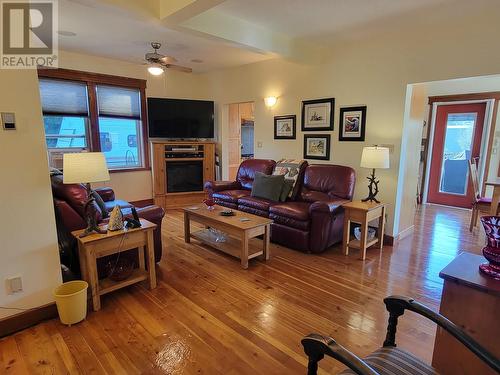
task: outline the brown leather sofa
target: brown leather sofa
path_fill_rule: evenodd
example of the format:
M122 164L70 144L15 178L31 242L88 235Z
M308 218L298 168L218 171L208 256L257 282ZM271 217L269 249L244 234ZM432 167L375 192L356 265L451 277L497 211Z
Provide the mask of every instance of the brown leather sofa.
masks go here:
M253 159L242 162L238 171L236 181L209 181L205 183L205 189L217 204L247 212L272 219L271 234L272 241L290 248L308 252L318 253L338 242L342 241L344 212L341 205L352 200L355 184L355 172L352 168L344 166L322 164L310 165L304 164L302 169L299 173L299 178L293 195L285 202L275 202L250 196L254 176L256 171L271 174L276 162L270 160Z
M62 263L70 269L74 274L79 275L79 270L78 253L76 240L71 234L72 231L83 229L87 226L84 217L84 206L87 196L86 190L84 186L80 184L63 184L63 174L53 174L51 178L52 191L56 218L57 231ZM154 231L154 245L155 261L159 262L162 255L161 224L164 216L164 211L160 206L151 205L146 207L136 208L139 217L157 224L157 228ZM116 205L120 206L124 217L132 217L131 208L133 205L123 200L116 199L114 192L111 188L97 188L95 190L103 200L107 212L109 213ZM98 223L106 223L109 218L103 218L103 213L100 207L94 203L97 214ZM98 269L100 277L105 276L105 265L106 259L98 261ZM128 255L136 259L136 250L131 250Z

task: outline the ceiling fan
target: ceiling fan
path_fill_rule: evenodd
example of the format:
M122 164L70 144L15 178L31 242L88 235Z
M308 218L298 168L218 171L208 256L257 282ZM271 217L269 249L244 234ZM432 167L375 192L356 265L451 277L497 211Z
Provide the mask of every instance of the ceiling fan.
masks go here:
M158 49L161 47L161 43L157 42L151 42L151 47L155 50L152 52L146 53L145 58L146 61L149 66L148 69L149 73L153 75L161 75L165 69L171 69L183 72L189 73L193 72L191 68L178 65L174 65L177 61L174 57L168 56L158 53Z

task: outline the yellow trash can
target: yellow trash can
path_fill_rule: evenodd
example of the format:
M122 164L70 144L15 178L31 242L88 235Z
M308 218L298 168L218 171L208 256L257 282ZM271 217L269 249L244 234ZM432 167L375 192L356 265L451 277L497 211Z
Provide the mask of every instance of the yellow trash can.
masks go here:
M63 324L70 325L75 324L85 319L87 311L87 295L88 283L81 280L65 282L54 290L54 295L60 320Z

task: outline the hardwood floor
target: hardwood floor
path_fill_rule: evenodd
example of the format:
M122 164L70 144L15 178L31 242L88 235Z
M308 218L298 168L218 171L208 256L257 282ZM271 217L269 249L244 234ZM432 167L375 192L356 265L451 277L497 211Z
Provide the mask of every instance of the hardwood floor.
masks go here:
M416 214L415 234L403 240L394 248L368 249L366 262L359 260L359 252L353 250L348 257L342 256L340 244L320 255L303 254L272 244L270 261L251 260L249 270L243 270L238 260L202 246L194 240L191 244L184 244L182 218L180 211L170 211L164 220L164 256L157 268L159 285L152 292L139 285L102 297L102 310L96 313L90 312L86 320L72 327L63 326L56 320L49 321L0 340L0 374L62 374L66 373L127 374L153 373L182 374L305 374L306 359L300 343L301 337L312 332L327 334L358 355L365 355L381 345L385 335L387 317L382 299L389 294L409 295L438 310L442 284L438 272L462 250L479 253L484 241L481 227L470 234L468 230L469 211L427 205ZM436 326L407 312L398 325L397 343L430 363ZM321 362L321 373L334 373L343 367L333 360L326 359Z

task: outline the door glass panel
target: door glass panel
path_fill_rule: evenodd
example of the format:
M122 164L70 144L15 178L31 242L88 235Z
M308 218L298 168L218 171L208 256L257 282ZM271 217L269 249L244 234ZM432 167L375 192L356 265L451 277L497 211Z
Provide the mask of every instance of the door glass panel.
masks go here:
M443 161L441 169L440 192L452 194L467 195L468 177L468 161L471 157L471 153L474 130L477 114L475 113L450 113L447 117L443 156Z

